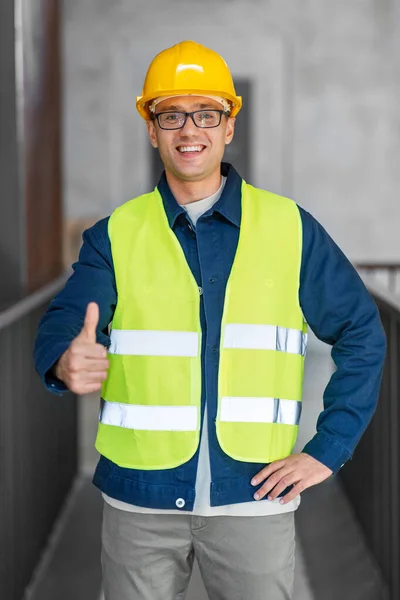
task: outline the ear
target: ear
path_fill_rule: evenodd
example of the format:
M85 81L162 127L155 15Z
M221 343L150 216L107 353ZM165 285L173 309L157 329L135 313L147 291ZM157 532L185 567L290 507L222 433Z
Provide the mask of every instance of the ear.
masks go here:
M227 121L226 132L225 143L226 145L230 144L234 136L235 123L236 119L232 117L228 117Z
M155 121L151 120L146 120L146 124L149 138L151 144L154 148L158 148L158 144L156 130Z

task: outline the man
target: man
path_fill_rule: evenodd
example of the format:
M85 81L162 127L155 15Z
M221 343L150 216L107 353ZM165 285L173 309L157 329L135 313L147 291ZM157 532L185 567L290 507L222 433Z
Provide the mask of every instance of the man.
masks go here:
M385 352L385 340L375 304L348 260L318 222L292 201L247 185L231 165L221 163L225 146L233 139L235 118L242 107L227 66L219 54L188 40L160 53L150 65L137 109L145 120L151 145L159 150L165 169L156 190L126 203L84 233L80 257L63 291L53 300L40 325L35 352L36 366L48 388L60 393L67 388L80 395L103 389L96 446L101 455L93 480L105 498L102 540L103 585L106 600L171 600L184 597L195 554L210 599L285 600L292 598L295 542L294 515L302 491L336 473L351 456L376 407ZM326 389L315 436L299 454L292 454L299 427L304 360L307 340L306 321L318 337L333 346L332 355L337 368Z

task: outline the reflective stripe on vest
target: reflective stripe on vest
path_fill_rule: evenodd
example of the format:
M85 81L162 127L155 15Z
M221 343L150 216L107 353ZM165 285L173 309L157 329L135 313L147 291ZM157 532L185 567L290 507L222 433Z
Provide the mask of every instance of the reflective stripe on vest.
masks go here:
M274 350L282 352L286 352L305 356L307 344L307 334L301 331L272 325L255 325L233 324L227 324L225 327L224 344L224 348L258 349L263 350Z
M145 331L127 331L114 329L111 333L111 342L108 352L112 354L158 356L197 356L198 350L198 334L193 332ZM305 356L307 344L307 334L297 330L270 325L254 325L230 324L225 326L224 348L232 348L274 350L282 352L286 352Z
M156 406L136 405L105 401L101 398L101 404L99 420L102 424L138 430L165 431L196 431L198 426L196 407L184 406ZM229 398L224 396L221 400L221 421L229 422L278 423L292 425L299 425L301 409L301 402L272 398L256 398L252 397L244 398L237 397Z
M97 451L120 466L135 469L170 469L185 463L194 455L199 445L202 380L200 349L202 345L199 289L176 235L170 228L159 192L156 188L152 193L137 198L116 209L109 219L109 230L118 300L111 326L110 367L102 391L103 403L96 442ZM238 245L226 287L221 328L218 380L218 398L208 398L210 410L217 410L215 422L217 438L221 448L230 457L241 461L267 463L288 456L294 448L300 419L304 360L307 342L307 330L299 302L299 288L302 248L302 225L298 208L292 201L252 187L242 182L242 214ZM210 315L216 309L210 304Z
M153 356L180 356L193 357L198 356L199 348L199 335L195 332L189 332L129 330L119 330L113 329L110 336L111 342L109 349L109 354Z
M108 402L101 398L101 403L99 419L102 424L138 430L161 431L196 431L198 427L198 412L196 407L188 406L156 406L136 405L113 402Z
M250 397L221 397L221 407L220 422L227 422L256 423L277 423L289 425L299 425L302 406L301 402L274 398Z

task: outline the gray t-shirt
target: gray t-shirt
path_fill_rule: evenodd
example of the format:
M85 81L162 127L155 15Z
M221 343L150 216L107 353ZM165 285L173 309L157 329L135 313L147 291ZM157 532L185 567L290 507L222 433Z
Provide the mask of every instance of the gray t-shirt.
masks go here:
M191 203L183 207L187 212L194 227L196 227L196 225L198 218L210 209L219 199L221 195L225 185L226 177L221 177L221 183L220 187L216 193L206 198Z

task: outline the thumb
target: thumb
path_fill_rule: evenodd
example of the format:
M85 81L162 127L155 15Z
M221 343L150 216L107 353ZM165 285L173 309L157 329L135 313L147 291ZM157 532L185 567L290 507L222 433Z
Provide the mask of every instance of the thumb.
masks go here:
M84 323L80 336L85 338L87 342L96 343L96 329L99 322L99 308L96 302L90 302L87 307L85 316Z

